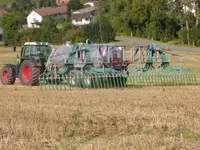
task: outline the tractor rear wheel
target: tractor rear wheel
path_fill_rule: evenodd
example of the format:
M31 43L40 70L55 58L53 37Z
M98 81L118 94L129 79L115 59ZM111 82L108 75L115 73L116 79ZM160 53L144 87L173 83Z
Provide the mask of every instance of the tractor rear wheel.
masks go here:
M34 62L30 60L25 60L21 63L19 71L19 78L21 82L22 85L31 86L33 86L38 85L39 77L41 72L41 68L40 67L36 67L34 66Z
M15 83L16 79L16 65L8 64L7 64L2 68L1 73L1 83L4 85L13 85Z

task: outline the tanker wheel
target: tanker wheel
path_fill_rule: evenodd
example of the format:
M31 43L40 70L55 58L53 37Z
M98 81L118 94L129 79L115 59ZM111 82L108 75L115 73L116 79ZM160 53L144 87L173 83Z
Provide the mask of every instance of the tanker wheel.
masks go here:
M24 60L21 65L19 71L19 78L21 82L22 85L29 86L33 86L38 85L38 84L40 73L41 68L40 67L36 67L34 66L34 62L29 60Z
M8 64L7 64L2 68L1 73L1 83L4 85L13 85L15 83L16 79L16 65Z

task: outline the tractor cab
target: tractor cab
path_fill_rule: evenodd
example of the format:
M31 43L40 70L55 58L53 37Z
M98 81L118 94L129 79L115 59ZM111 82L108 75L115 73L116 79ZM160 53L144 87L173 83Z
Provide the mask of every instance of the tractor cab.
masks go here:
M22 47L21 49L20 62L24 61L22 60L33 59L39 61L41 61L43 63L47 62L47 60L50 55L53 48L53 46L48 43L40 42L26 42Z

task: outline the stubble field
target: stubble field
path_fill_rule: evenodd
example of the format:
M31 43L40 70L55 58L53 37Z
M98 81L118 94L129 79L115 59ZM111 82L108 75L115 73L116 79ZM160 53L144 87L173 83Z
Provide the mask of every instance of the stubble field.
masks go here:
M131 149L136 150L142 149L151 150L173 150L177 149L188 150L192 149L196 150L200 149L200 86L155 87L132 87L124 89L77 89L62 91L47 91L43 92L37 87L23 87L18 82L13 86L4 86L0 85L0 150L45 150L45 149L60 150L121 150ZM199 71L200 54L196 53L181 53L184 57L188 67L190 67L196 71L199 82L200 76ZM1 48L0 55L0 64L8 62L13 63L17 53L8 52L12 49Z

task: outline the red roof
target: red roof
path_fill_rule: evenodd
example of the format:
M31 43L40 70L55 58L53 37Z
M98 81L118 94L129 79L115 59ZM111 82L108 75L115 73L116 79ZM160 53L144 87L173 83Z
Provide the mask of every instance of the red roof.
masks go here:
M95 9L95 7L85 7L87 8L80 9L73 12L71 17L73 17L71 18L76 20L77 19L87 18L90 18L93 13L94 13Z
M87 8L83 8L72 12L73 14L82 13L91 12L95 10L95 7L85 7Z
M67 7L65 6L60 6L62 7L58 7L52 8L54 7L48 7L34 10L32 10L41 16L48 16L58 14L62 14L67 13Z
M73 13L71 18L74 20L86 18L89 19L91 16L91 12L83 12L85 13L74 14Z

